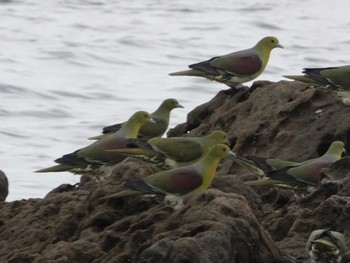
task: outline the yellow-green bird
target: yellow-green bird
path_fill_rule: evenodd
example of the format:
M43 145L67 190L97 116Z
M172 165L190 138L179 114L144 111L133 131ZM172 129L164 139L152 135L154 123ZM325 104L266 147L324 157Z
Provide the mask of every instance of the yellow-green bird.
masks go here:
M151 122L156 122L151 118L151 114L144 111L138 111L131 116L127 122L123 124L121 128L110 136L102 138L86 147L83 148L55 160L58 165L36 171L37 172L54 172L69 171L76 174L93 173L97 180L99 174L103 175L110 171L113 165L122 161L127 157L114 152L107 152L108 149L124 148L128 147L128 138L137 138L140 128L145 124Z
M275 185L275 186L299 189L304 189L310 192L314 190L319 184L322 179L321 174L322 170L338 160L341 159L342 153L345 152L344 143L340 141L334 141L330 146L326 153L320 157L308 160L303 162L296 166L286 167L281 169L269 171L270 172L265 173L265 178L257 180L245 182L245 184L253 186Z
M124 186L128 188L128 189L112 195L102 198L107 199L142 194L156 194L165 196L165 201L177 209L183 206L183 202L200 193L205 191L211 184L215 176L218 165L220 160L230 155L234 156L227 145L221 144L214 146L202 159L195 163L188 166L181 167L174 169L162 171L151 175L139 180L124 183Z
M226 133L220 130L214 130L205 136L195 137L184 137L158 138L153 138L146 141L141 139L133 139L129 140L130 144L130 148L118 149L114 150L120 153L124 153L130 156L136 156L149 161L156 163L164 169L174 168L191 164L204 157L214 145L221 144L229 144L228 138ZM113 149L108 151L114 151Z
M171 111L176 108L184 108L177 100L172 98L168 98L162 102L160 106L151 114L153 119L155 120L155 123L147 123L141 127L140 132L139 130L138 138L147 138L162 137L166 131L169 125L170 115ZM88 139L99 139L106 135L109 135L119 130L124 123L119 123L113 125L104 127L101 135L90 138Z
M338 263L342 262L342 259L347 249L344 235L341 233L336 231L332 231L329 229L319 229L313 231L310 235L308 239L306 244L306 248L310 256L311 263Z
M260 177L264 177L266 173L271 172L269 171L281 169L286 167L290 167L300 165L300 163L291 161L281 160L283 159L265 158L255 156L251 156L241 157L237 156L237 157L231 159L238 164L252 172L256 174Z
M194 64L189 65L190 70L188 70L171 73L168 75L175 76L191 76L202 77L224 83L232 88L237 88L243 83L248 82L256 78L264 71L269 59L271 50L275 48L283 48L276 37L272 36L269 36L262 39L253 47L249 49L243 50L220 56L214 57L208 60Z
M304 68L302 72L305 75L285 75L284 77L302 82L314 84L336 90L350 90L350 65L346 65L344 66L333 67L319 68Z

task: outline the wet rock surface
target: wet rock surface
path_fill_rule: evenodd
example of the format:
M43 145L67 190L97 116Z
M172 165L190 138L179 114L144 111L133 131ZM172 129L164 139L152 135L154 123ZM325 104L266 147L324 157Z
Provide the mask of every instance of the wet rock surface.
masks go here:
M228 159L222 162L210 189L191 200L180 210L174 211L170 206L163 204L161 199L148 196L139 196L101 200L105 196L123 189L121 182L143 177L157 171L153 165L131 158L115 166L112 176L105 181L97 183L83 177L79 185L62 185L52 191L43 199L33 199L10 202L0 202L0 262L124 262L231 262L249 263L254 262L309 262L305 246L309 234L315 229L330 227L344 234L349 248L350 241L350 157L345 157L323 171L327 177L314 193L298 197L290 190L267 187L255 188L247 186L243 182L255 177L251 173ZM249 90L222 90L211 101L198 107L188 114L187 122L172 129L168 136L196 136L206 134L209 130L222 129L228 133L232 147L237 154L279 158L300 161L319 156L324 153L333 140L343 140L349 153L350 137L350 108L343 105L334 92L320 88L309 87L305 84L282 81L275 83L256 81ZM348 251L344 263L350 258Z

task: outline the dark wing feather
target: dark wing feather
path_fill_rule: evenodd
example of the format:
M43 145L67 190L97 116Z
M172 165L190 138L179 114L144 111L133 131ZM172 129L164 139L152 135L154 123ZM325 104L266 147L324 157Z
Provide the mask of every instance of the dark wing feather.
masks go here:
M92 164L98 165L98 163L96 162L90 161L86 159L83 157L79 157L77 154L79 150L69 154L66 154L59 158L55 160L55 162L61 164L72 165L72 167L79 168L84 168L89 165L94 165Z
M144 193L151 194L163 194L162 192L158 191L155 189L151 187L142 180L136 180L138 181L133 181L124 183L124 187L125 186L130 189L139 191Z
M122 127L123 123L120 123L116 124L104 127L102 131L103 134L109 133L113 133L117 131Z
M297 180L299 179L289 174L288 171L288 170L293 167L287 167L282 169L269 171L266 175L268 178L276 180L279 180L291 186L301 187L305 187L308 183L304 182L306 181ZM311 185L311 184L312 183L308 184Z
M253 161L257 166L259 168L264 172L266 173L272 170L270 165L266 164L266 158L263 158L255 156L247 156L246 159Z
M210 74L215 75L219 75L222 73L216 69L218 68L212 66L210 62L220 57L215 57L208 60L201 62L190 65L189 64L189 68L201 71Z
M332 85L332 83L326 78L322 75L322 71L324 70L328 70L337 69L334 67L330 67L326 68L304 68L302 72L321 84L328 85Z

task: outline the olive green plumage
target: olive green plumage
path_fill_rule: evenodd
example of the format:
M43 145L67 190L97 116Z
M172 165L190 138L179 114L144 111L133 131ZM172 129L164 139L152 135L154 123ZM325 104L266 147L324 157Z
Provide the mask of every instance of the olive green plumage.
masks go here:
M173 168L188 165L197 161L207 154L212 147L217 144L228 144L227 134L225 132L218 130L210 132L207 136L193 137L152 138L146 141L141 139L133 139L128 141L135 147L130 147L127 149L116 149L115 151L117 152L140 157L143 159L156 163L163 168Z
M196 195L206 190L211 184L216 172L220 160L229 155L234 156L227 145L219 144L211 148L209 152L201 159L197 162L190 165L169 170L162 171L136 181L127 182L123 185L128 189L112 195L102 198L107 199L142 194L156 194L165 196L165 201L177 209L183 206L183 202Z
M226 55L214 57L208 60L199 63L193 64L189 66L190 70L188 70L171 73L168 75L175 76L191 76L202 77L224 83L232 88L236 88L241 84L252 80L256 78L264 71L269 59L271 50L278 47L282 48L277 37L269 36L262 39L252 48L231 53Z
M329 229L320 229L312 231L309 237L306 244L306 249L310 256L311 263L325 263L323 262L332 263L340 263L347 249L344 235L341 233L336 231L332 231Z
M170 114L173 109L178 108L184 108L176 99L170 98L163 101L159 107L151 114L156 123L148 123L142 126L139 132L138 138L148 138L146 139L157 137L162 137L168 128L170 119ZM99 139L107 135L109 135L119 130L124 123L120 123L109 126L104 127L101 135L89 138L90 139Z
M333 67L319 68L304 68L302 72L305 75L287 75L283 77L307 83L315 84L336 90L350 90L350 65L346 65L344 66Z
M248 156L244 158L242 157L237 156L236 158L232 158L233 161L238 164L252 172L256 174L260 177L264 177L266 173L271 172L269 171L281 169L286 167L290 167L299 165L301 163L278 159L268 158L263 158L255 156Z
M280 169L268 171L263 179L246 182L245 183L249 185L254 186L274 185L282 187L301 189L304 189L309 191L313 191L318 185L322 179L321 174L322 170L338 160L341 159L342 154L345 150L344 147L344 143L340 141L334 141L330 146L326 153L320 157L304 161L298 164L299 165L294 164Z
M55 160L58 165L36 171L37 172L55 172L68 171L79 174L90 173L106 173L115 164L124 160L125 156L116 153L105 151L109 149L122 148L128 147L126 141L130 138L137 138L139 130L143 125L150 122L154 122L150 114L144 111L138 111L130 117L128 121L123 124L121 128L110 136L105 137L91 144L72 153L64 155L64 156Z

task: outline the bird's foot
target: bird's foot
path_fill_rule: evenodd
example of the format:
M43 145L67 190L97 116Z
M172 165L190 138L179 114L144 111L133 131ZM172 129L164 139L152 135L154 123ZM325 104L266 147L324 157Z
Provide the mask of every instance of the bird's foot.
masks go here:
M178 210L184 206L182 198L180 196L168 195L166 197L165 195L164 201L166 204L171 206L174 210Z

